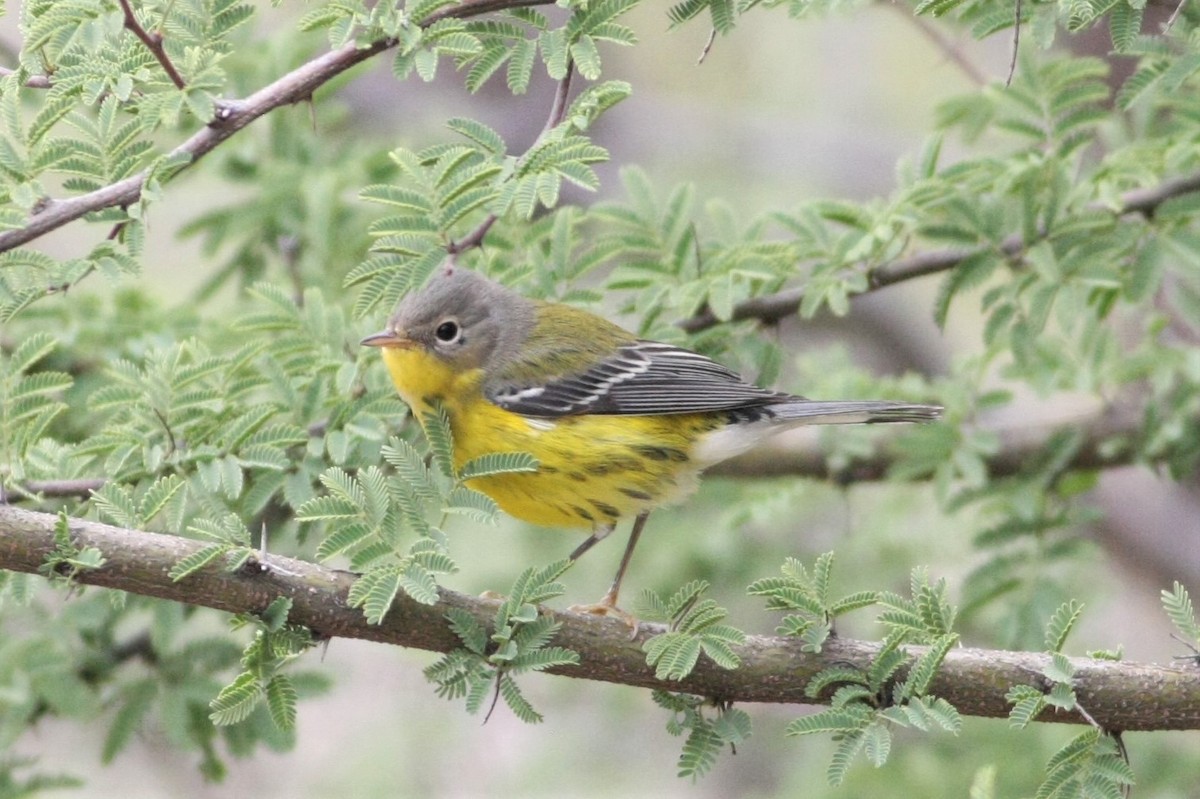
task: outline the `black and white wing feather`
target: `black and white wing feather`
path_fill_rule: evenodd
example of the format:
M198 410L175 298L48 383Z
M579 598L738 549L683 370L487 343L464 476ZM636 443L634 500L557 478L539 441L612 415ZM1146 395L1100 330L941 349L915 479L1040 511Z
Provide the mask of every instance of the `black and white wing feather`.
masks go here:
M794 396L764 389L745 382L738 374L707 357L678 347L651 341L637 341L621 347L608 357L575 374L561 376L537 385L506 385L494 387L488 392L489 399L501 407L523 415L553 417L586 414L621 415L660 415L717 411L773 405L799 399Z

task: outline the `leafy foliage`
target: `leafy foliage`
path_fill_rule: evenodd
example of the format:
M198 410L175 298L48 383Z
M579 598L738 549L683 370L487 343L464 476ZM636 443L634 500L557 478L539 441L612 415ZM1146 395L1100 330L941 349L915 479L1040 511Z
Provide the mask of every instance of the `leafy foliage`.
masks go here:
M480 621L465 610L453 609L447 617L452 628L463 644L462 648L453 650L425 669L426 678L437 685L437 695L450 699L465 698L467 711L474 715L482 708L490 689L493 693L492 709L500 696L519 719L527 723L537 723L543 719L524 696L515 680L515 676L528 671L540 671L579 664L578 654L568 649L548 645L562 624L541 613L537 605L562 594L564 588L556 580L571 564L564 560L539 569L531 568L523 572L515 582L508 597L501 602L492 621L490 634Z
M694 186L661 187L635 166L622 165L620 190L585 208L571 198L598 189L608 150L595 136L605 114L634 91L612 68L619 46L635 45L633 0L572 0L553 10L342 0L306 5L298 21L238 0L132 1L132 20L113 2L35 0L20 5L21 48L0 81L0 235L42 223L54 211L130 178L146 179L137 201L91 212L74 247L11 247L0 253L0 498L64 515L44 570L69 577L103 565L104 554L72 543L67 515L192 535L205 543L170 572L180 582L207 568L241 569L265 543L361 571L350 600L380 623L400 594L429 603L456 565L449 552L449 520L492 521L496 505L466 484L482 476L537 468L526 454L498 453L457 465L444 415L428 419L424 446L378 365L355 349L359 318L377 318L451 253L527 293L628 314L640 335L691 346L761 381L815 396L886 396L945 404L947 423L906 430L888 445L891 478L931 481L936 502L978 552L955 610L945 584L915 571L908 597L879 586L838 598L831 588L833 555L785 562L781 574L750 586L806 651L821 652L839 615L876 605L884 640L869 670L827 669L808 688L833 704L790 731L833 733L838 747L828 776L840 782L859 753L878 765L889 759L894 726L958 730L957 712L928 691L963 625L1001 645L1051 651L1038 685L1013 688L1013 724L1024 726L1049 707L1078 708L1072 665L1061 650L1082 609L1068 594L1089 545L1078 531L1095 516L1088 493L1106 463L1147 463L1176 478L1194 475L1200 459L1200 363L1190 343L1200 325L1200 205L1186 184L1200 167L1195 132L1200 10L1183 3L1169 32L1139 0L918 0L915 16L983 38L1022 28L1021 57L1008 87L994 80L941 104L927 142L897 167L893 192L871 200L819 199L747 218L740 201L707 200ZM101 756L109 762L150 726L171 744L196 751L204 775L220 778L225 755L290 745L297 698L321 690L322 679L292 669L306 637L287 626L284 606L239 622L253 637L244 651L181 608L106 591L72 592L63 613L37 578L0 573L6 635L0 636L0 747L48 715L105 724ZM468 92L532 93L538 80L557 81L566 106L536 110L544 129L519 144L503 126L461 116L444 121L445 135L411 128L373 136L361 105L348 112L325 87L296 109L276 109L244 130L223 129L215 115L314 57L318 39L363 53L389 48L394 78L458 79ZM937 379L865 377L832 351L792 362L776 342L739 323L751 302L794 297L800 318L848 314L855 296L921 272L942 274L931 316L951 332L961 317L979 318L980 338ZM538 721L515 676L574 663L574 654L550 645L556 623L536 606L558 593L559 565L526 572L490 622L456 613L449 620L464 645L430 668L431 680L474 712L501 696L520 719ZM644 601L671 629L646 646L659 677L681 680L703 656L732 669L742 637L698 581ZM1031 395L1118 408L1133 397L1130 421L1097 435L1084 424L1051 434L1001 477L995 465L1007 442L986 424ZM750 733L746 713L697 698L655 694L685 742L679 773L697 778ZM1114 795L1133 779L1111 737L1087 730L1051 759L1039 796ZM666 10L669 21L733 35L745 14L785 13L802 19L868 4L844 0L682 0ZM151 244L157 206L210 194L222 201L184 224L203 260ZM839 479L881 450L871 431L841 430L824 437L828 473ZM1133 70L1118 86L1107 62L1048 49L1058 39L1097 27ZM130 288L144 264L170 259L178 274L201 274L195 291L172 278L164 301ZM1 759L0 793L31 793L60 784ZM1200 638L1188 593L1177 583L1163 607L1189 644ZM237 136L197 163L173 148L191 136ZM985 796L996 775L981 769L972 789Z
M735 669L742 661L732 647L743 644L746 637L742 632L720 622L728 615L713 599L699 599L709 585L704 581L691 581L665 600L653 591L644 588L635 605L635 613L645 620L666 623L669 631L651 637L642 645L647 654L647 664L655 667L657 679L681 680L690 674L702 652L721 668Z
M292 601L280 596L258 617L240 614L231 621L235 629L248 625L255 630L254 637L242 654L240 671L230 683L223 687L211 703L211 721L220 726L236 724L249 718L254 711L265 704L271 720L281 731L288 732L294 727L298 694L291 680L281 669L311 645L311 637L307 629L286 623Z
M40 570L49 576L58 575L70 582L79 572L100 568L106 560L97 547L79 547L72 541L68 517L64 512L60 512L55 529L55 548L46 558Z
M1109 732L1094 727L1071 739L1048 760L1045 778L1039 787L1036 796L1048 798L1080 795L1082 791L1099 796L1121 796L1134 781L1134 776L1117 736ZM1048 622L1045 634L1050 663L1041 673L1049 686L1048 690L1029 685L1018 685L1011 688L1006 698L1015 705L1010 712L1010 722L1017 727L1023 727L1035 720L1047 706L1063 710L1079 710L1086 713L1086 708L1081 708L1073 686L1074 665L1061 651L1069 634L1082 613L1082 605L1072 600L1059 607Z
M1174 582L1172 592L1162 591L1161 597L1164 608L1171 621L1185 641L1193 647L1200 646L1200 624L1196 620L1190 596L1184 587L1180 583Z
M834 786L841 784L854 759L862 753L877 768L887 762L891 750L893 726L910 727L925 731L939 729L957 734L962 724L958 711L949 703L928 693L942 661L959 640L950 629L955 613L947 600L944 580L932 585L923 569L914 569L911 576L911 597L905 598L887 591L869 599L849 597L833 605L860 607L877 602L882 607L878 620L889 632L867 671L841 666L830 667L816 674L805 688L808 697L829 696L831 707L790 723L788 735L832 734L838 746L827 770L827 780ZM764 586L773 602L791 608L798 597L825 613L832 562L831 552L819 557L810 575L799 562L788 563L790 573L781 587L776 580ZM904 643L926 645L925 651L914 659L901 648Z
M297 509L297 520L320 523L333 529L316 549L320 559L349 554L352 569L363 572L351 589L348 599L352 607L362 607L369 623L380 624L400 590L422 604L434 604L438 600L436 576L458 570L449 553L446 535L440 528L448 514L462 514L481 522L494 522L499 510L489 497L464 485L468 480L498 474L536 471L537 461L525 453L493 453L476 458L457 469L453 459L453 437L445 411L440 408L426 415L424 426L429 446L428 457L405 440L394 436L380 449L384 459L396 469L390 477L377 467L369 466L352 476L339 467L332 467L319 477L328 493L312 498ZM405 549L400 542L405 528L417 532L417 539ZM435 512L441 514L442 522L435 526L427 518ZM427 458L433 462L433 469L426 465Z
M817 557L811 572L797 559L787 558L781 570L783 576L778 578L766 578L753 582L747 590L752 595L767 597L767 610L801 611L784 616L777 630L780 634L798 636L803 642L803 651L819 653L824 642L831 635L833 619L838 615L875 604L879 599L877 592L858 592L834 600L830 598L831 581L834 553L828 552Z
M736 753L736 746L751 736L751 718L746 712L726 704L711 702L700 697L657 690L651 693L654 703L672 713L666 729L673 736L687 735L677 764L679 777L701 778L710 771L722 749L728 746L731 752ZM716 718L704 715L708 705L716 708Z

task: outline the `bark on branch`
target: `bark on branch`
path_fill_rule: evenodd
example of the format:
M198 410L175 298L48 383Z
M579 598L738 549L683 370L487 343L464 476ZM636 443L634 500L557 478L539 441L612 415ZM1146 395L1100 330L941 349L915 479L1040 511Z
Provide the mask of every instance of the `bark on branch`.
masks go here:
M101 568L78 575L76 581L231 612L262 612L278 595L292 598L291 622L307 625L320 635L357 638L442 652L460 645L444 619L449 608L462 608L489 625L497 603L442 589L439 604L425 606L400 596L382 625L367 625L361 612L347 606L346 597L354 575L274 554L261 558L262 568L232 574L211 566L177 583L167 576L172 565L204 544L172 535L129 530L83 520L70 521L75 545L97 547L107 560ZM641 644L662 629L645 624L634 641L620 621L545 610L563 623L554 643L579 652L581 664L555 671L566 676L692 693L732 702L813 703L803 692L811 676L832 664L866 667L878 648L874 643L844 639L830 639L821 655L804 654L794 639L754 635L738 650L744 665L727 672L703 658L689 678L679 682L660 681L646 664ZM1200 729L1200 668L1075 658L1076 688L1080 702L1094 721L1109 730ZM965 715L1004 717L1010 709L1003 696L1015 684L1041 685L1040 673L1050 660L1043 654L962 648L950 652L931 690L954 704ZM11 507L0 507L0 568L35 574L54 545L55 516ZM1044 714L1042 721L1089 723L1077 713Z

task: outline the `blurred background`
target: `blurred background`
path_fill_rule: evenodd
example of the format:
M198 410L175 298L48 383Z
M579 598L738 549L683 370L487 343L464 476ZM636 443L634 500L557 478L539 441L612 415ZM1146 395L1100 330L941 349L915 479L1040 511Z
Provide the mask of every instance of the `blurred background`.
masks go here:
M527 678L522 685L546 722L525 726L501 706L487 724L436 696L420 673L433 655L341 639L305 655L303 667L333 674L336 686L326 696L301 702L295 750L232 761L224 784L205 784L190 755L170 749L149 729L111 766L94 772L103 729L46 719L16 753L39 758L42 769L91 774L87 788L62 795L135 799L164 796L351 797L603 796L756 797L890 796L961 797L988 764L1003 765L996 795L1017 796L1037 785L1046 754L1078 731L1045 725L1031 733L1009 733L1007 721L969 720L960 736L898 737L889 764L879 771L859 762L839 790L825 785L831 741L783 738L783 729L803 708L753 705L754 736L698 783L676 778L674 764L683 741L665 732L667 717L642 690L552 677ZM700 64L708 27L698 23L670 32L664 8L644 4L625 19L642 40L636 49L604 48L605 78L630 80L635 94L601 119L596 140L614 156L601 168L603 197L622 197L620 167L637 164L660 186L691 182L701 198L732 197L744 218L818 197L856 199L884 196L894 187L895 163L919 150L938 102L976 84L902 7L883 2L823 20L791 21L782 12L745 15L734 35L718 39ZM713 582L712 596L732 611L731 622L749 632L770 633L773 622L742 590L790 555L804 558L836 548L838 589L848 592L887 583L904 591L911 567L923 564L957 591L975 563L963 518L942 517L927 487L903 485L832 486L788 477L756 482L712 478L686 506L654 514L625 584L630 596L643 587L665 592L694 577ZM1173 640L1156 598L1171 578L1200 582L1200 517L1195 486L1179 487L1133 466L1104 474L1093 498L1106 515L1092 527L1085 567L1061 576L1068 591L1089 605L1074 651L1124 644L1129 659L1165 661L1184 652ZM511 97L498 80L472 97L445 62L436 82L395 82L386 58L369 62L321 93L316 110L301 106L278 110L276 124L321 126L333 107L354 121L332 135L359 137L385 151L437 141L449 116L474 115L501 131L513 151L530 143L544 124L554 87L543 75L524 97ZM938 373L981 346L972 301L958 301L943 333L929 318L935 278L906 283L856 299L847 318L786 321L777 329L791 374L818 374L824 358L849 358L881 374ZM231 200L225 186L199 171L174 184L152 212L145 283L171 299L202 285L212 268L198 238L179 239L181 225ZM503 522L496 529L460 521L451 530L461 571L444 583L466 593L505 588L524 566L564 557L578 542L569 534ZM1128 737L1136 772L1151 782L1138 796L1198 797L1194 733ZM568 573L565 604L600 597L624 545L622 530ZM1004 80L1010 58L1006 35L978 43L965 36L952 43L987 81ZM1070 397L1052 404L1030 398L1010 416L990 419L997 429L1070 420L1084 411ZM38 244L58 256L89 247L96 229L69 226ZM234 57L271 57L272 27L293 24L303 6L263 11L260 53ZM839 632L874 638L873 626L851 619ZM253 155L253 131L221 148ZM0 36L8 53L18 45L12 15ZM965 646L1003 646L996 640L969 640ZM943 160L950 162L961 145L950 141ZM94 279L87 292L117 290ZM1010 766L1028 761L1028 775Z

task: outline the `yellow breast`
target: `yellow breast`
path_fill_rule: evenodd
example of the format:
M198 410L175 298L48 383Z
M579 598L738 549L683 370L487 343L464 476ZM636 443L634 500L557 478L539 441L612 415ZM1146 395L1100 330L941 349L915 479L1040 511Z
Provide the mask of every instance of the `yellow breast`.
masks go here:
M399 394L419 418L437 400L447 409L454 438L456 466L487 453L520 451L531 454L540 462L538 472L495 476L468 481L469 486L490 496L504 511L517 518L539 525L588 528L609 526L624 518L680 498L694 489L699 468L692 455L697 441L706 433L722 426L723 420L712 415L638 416L585 415L554 418L526 417L503 409L486 400L481 391L482 374L478 369L455 375L445 363L420 349L385 348L382 354Z

